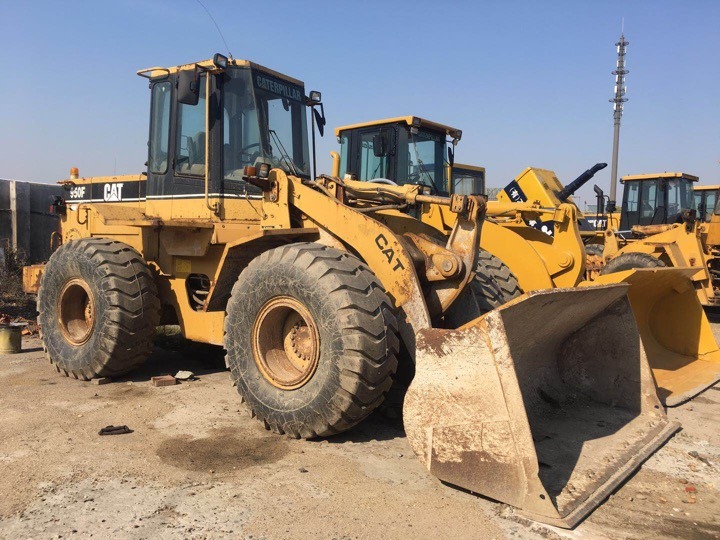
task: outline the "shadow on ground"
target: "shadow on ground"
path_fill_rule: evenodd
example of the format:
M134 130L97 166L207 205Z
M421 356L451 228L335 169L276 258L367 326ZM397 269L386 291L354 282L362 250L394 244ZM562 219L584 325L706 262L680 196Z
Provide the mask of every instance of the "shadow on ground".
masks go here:
M224 348L217 346L193 342L178 336L161 336L156 339L154 351L141 367L127 375L117 379L119 381L146 382L155 376L166 375L173 375L182 370L191 371L198 377L205 375L226 371Z

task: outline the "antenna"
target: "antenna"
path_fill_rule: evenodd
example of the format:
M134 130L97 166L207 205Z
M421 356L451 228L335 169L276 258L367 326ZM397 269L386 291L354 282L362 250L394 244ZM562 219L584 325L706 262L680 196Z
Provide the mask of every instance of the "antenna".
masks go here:
M624 107L624 103L628 101L626 97L625 75L629 74L629 70L625 69L625 62L626 48L629 43L624 37L624 33L621 33L620 41L616 43L618 57L616 70L612 71L615 76L615 98L608 100L613 103L614 131L610 193L608 203L608 212L611 213L615 211L616 207L616 198L617 176L619 144L619 140L621 119ZM622 24L624 28L624 18Z
M204 9L215 26L228 52L228 56L230 60L233 60L233 56L225 39L217 23L214 18L210 12L201 0L196 0L199 5Z

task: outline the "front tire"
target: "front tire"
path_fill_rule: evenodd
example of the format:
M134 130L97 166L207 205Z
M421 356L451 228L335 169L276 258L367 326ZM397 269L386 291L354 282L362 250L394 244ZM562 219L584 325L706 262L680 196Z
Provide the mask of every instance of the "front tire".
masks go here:
M155 330L159 320L159 301L156 286L149 268L139 253L126 244L109 239L87 238L65 243L53 253L46 266L38 293L38 320L47 357L60 373L84 380L108 376L112 377L127 373L142 364L152 350Z
M607 262L600 272L601 276L627 270L651 268L661 268L667 266L662 260L645 253L633 252L621 254Z
M449 328L457 328L481 315L499 307L522 294L522 291L514 274L501 260L484 249L479 249L474 279L463 291L451 306L445 316L445 325Z
M357 258L345 252L314 243L299 243L272 249L253 260L238 278L227 306L225 346L233 380L242 398L267 429L296 438L310 438L335 434L347 430L362 420L383 401L397 367L396 356L398 349L397 325L390 300L374 274Z

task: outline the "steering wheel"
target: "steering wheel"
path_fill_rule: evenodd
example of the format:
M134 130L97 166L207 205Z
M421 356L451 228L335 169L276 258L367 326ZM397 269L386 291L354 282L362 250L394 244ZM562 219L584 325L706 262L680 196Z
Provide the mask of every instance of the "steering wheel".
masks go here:
M375 183L388 185L397 186L399 185L395 182L389 179L383 178L375 178L368 181L371 183Z
M239 150L239 154L240 160L244 162L247 161L253 161L255 157L257 157L260 153L260 149L261 145L258 141L258 143L254 143L247 145L243 147ZM253 148L258 148L258 151L251 153L249 150ZM243 159L243 156L247 156L250 158L247 160Z
M408 179L408 183L426 187L430 187L431 193L437 194L439 191L432 181L425 182L422 177L418 172L409 174Z

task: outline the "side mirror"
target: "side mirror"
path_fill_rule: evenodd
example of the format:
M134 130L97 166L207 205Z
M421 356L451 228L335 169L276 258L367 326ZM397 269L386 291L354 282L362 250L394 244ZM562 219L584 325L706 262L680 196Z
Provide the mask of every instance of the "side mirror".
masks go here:
M193 106L197 105L199 101L200 91L200 78L196 69L179 71L176 85L177 87L177 101L180 103Z
M375 157L383 157L387 155L387 138L383 134L373 135L373 152Z
M316 124L321 137L324 136L324 129L326 122L324 114L324 107L320 103L321 113L317 108L313 107L312 109Z
M451 167L454 165L454 150L449 145L447 148L448 162Z

